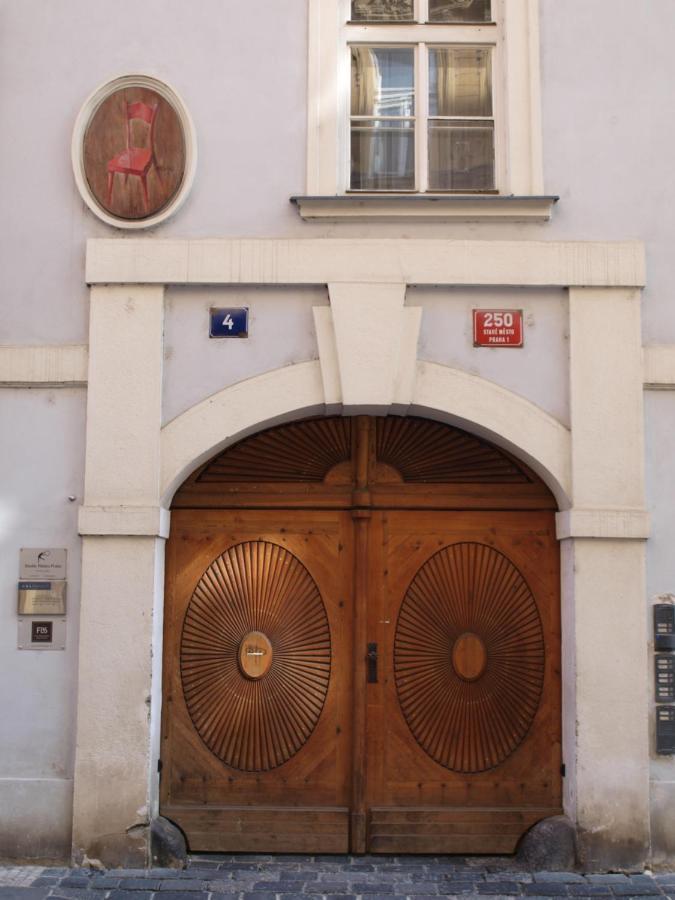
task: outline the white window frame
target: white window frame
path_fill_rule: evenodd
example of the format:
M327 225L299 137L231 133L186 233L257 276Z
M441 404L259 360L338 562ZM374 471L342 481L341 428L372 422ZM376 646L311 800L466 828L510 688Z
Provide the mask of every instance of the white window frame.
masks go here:
M355 43L371 44L484 45L493 47L492 73L493 113L495 121L495 191L485 193L501 196L535 197L543 194L543 176L541 131L538 0L492 0L494 24L466 25L399 23L394 25L348 24L351 0L309 0L309 58L308 89L307 194L311 197L351 196L362 197L369 192L349 190L350 136L349 126L350 58L349 45ZM426 53L417 52L417 101L426 110L427 73L425 67ZM417 128L416 157L426 145ZM426 160L420 160L416 167L426 166ZM467 193L458 196L475 196L475 192Z

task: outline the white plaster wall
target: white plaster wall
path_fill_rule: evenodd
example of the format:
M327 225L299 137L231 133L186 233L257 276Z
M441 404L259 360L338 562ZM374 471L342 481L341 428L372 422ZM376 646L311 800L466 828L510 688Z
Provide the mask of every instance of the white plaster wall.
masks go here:
M675 188L669 149L675 136L675 125L663 115L672 103L672 85L675 74L675 5L669 0L651 0L647 3L636 3L632 0L541 0L542 78L545 190L561 196L550 233L557 238L572 235L586 239L639 237L647 243L648 286L644 296L643 328L646 341L674 342L675 338L675 310L670 300L673 271L672 237L675 232Z
M433 288L412 287L407 292L405 305L422 307L422 314L418 358L466 371L495 382L535 403L569 427L569 392L568 388L569 350L567 315L567 292L560 290ZM473 346L472 312L473 308L524 309L524 348L477 348Z
M69 141L77 110L94 87L116 75L142 70L170 82L181 93L194 119L199 145L199 161L193 193L179 213L154 231L160 236L381 236L524 239L645 239L648 245L649 284L645 297L645 334L648 340L675 341L675 312L668 302L672 266L669 242L675 223L675 189L668 152L675 127L667 116L674 70L675 8L671 0L652 0L643 8L631 0L540 0L545 191L562 195L549 224L339 224L302 222L287 198L305 190L307 20L305 0L279 0L266 4L211 0L189 3L184 0L118 0L112 16L107 5L83 0L0 0L0 113L22 139L0 143L0 177L4 207L13 212L0 223L0 267L3 272L0 336L1 343L81 342L86 339L87 296L82 274L85 237L119 235L88 212L76 191L70 166Z
M675 392L670 390L645 392L645 430L647 474L646 481L647 503L652 523L652 533L647 546L647 591L650 598L669 593L675 594L675 559L673 555L673 536L675 532L675 468L673 464L673 437L675 433Z
M170 82L186 101L198 132L199 162L194 191L179 215L157 230L163 234L201 236L224 234L278 234L304 228L287 197L302 192L305 174L306 62L307 31L304 0L251 3L217 0L143 0L117 0L112 13L109 4L87 0L0 0L0 113L18 139L0 141L0 177L4 209L13 211L0 222L0 269L3 273L0 343L80 342L86 339L87 293L83 278L85 237L119 234L87 210L75 187L70 160L70 139L77 111L96 86L118 75L142 71Z
M646 611L650 640L650 663L653 659L652 603L660 601L662 595L675 594L675 565L673 561L673 537L675 533L675 468L673 464L673 436L675 432L675 391L649 391L645 395L647 477L647 502L652 521L652 535L647 544L647 589L648 605ZM675 757L655 755L654 724L653 671L650 671L650 724L652 755L651 768L652 846L655 862L659 863L675 855Z
M98 221L82 204L70 168L70 134L79 106L94 87L111 77L140 70L169 81L185 99L198 131L199 161L194 189L180 213L153 232L158 236L428 237L541 240L640 239L647 243L649 283L644 295L643 317L645 341L675 342L675 309L671 301L675 192L670 153L675 127L668 116L675 72L675 4L670 0L564 0L540 0L545 189L562 197L549 224L312 224L302 222L287 197L305 191L307 21L305 0L245 3L228 0L117 0L113 15L108 5L87 0L0 0L0 115L17 139L0 141L0 195L7 214L0 221L0 344L84 343L87 339L88 293L83 279L85 238L123 235ZM3 466L0 515L0 582L4 600L0 609L0 811L9 810L38 848L38 834L53 835L52 853L68 839L75 675L76 623L79 563L75 521L77 503L68 505L67 494L81 496L85 391L1 391L0 444ZM248 342L207 342L205 314L212 298L204 291L170 291L166 332L164 421L221 387L285 362L316 358L309 308L326 295L309 289L254 294L255 332ZM461 342L452 322L457 312L431 291L413 301L423 306L422 357L472 370L527 397L564 422L568 419L561 300L546 298L526 333L526 351L474 351L466 335L469 294L462 301ZM18 547L43 543L69 547L69 650L61 653L19 653L15 648L15 587ZM647 395L649 486L655 533L648 546L648 595L675 590L670 549L675 539L672 445L675 397L666 393ZM672 760L652 762L655 808L667 810L675 782ZM675 833L667 812L657 814L655 833ZM16 812L30 808L38 811L30 823Z
M165 424L196 403L231 384L286 365L319 358L312 308L329 304L325 288L295 287L171 288L166 292L164 337L163 420ZM406 306L423 309L417 358L455 368L486 378L534 402L564 424L569 425L567 294L561 290L438 288L409 287L406 294ZM481 348L473 347L472 308L477 307L523 308L525 343L523 349ZM249 339L208 339L209 307L242 306L249 307Z
M288 365L319 358L312 308L328 304L326 287L318 288L295 286L290 288L173 288L166 291L165 306L163 391L163 423L168 422L197 402L229 385L253 376ZM209 308L214 307L242 307L249 307L249 337L245 339L209 339Z
M73 389L0 389L0 525L0 856L59 858L69 854L71 824L80 574L80 540L77 534L77 508L83 491L83 452L86 391ZM18 651L17 646L17 586L20 548L38 546L67 548L67 645L65 651Z

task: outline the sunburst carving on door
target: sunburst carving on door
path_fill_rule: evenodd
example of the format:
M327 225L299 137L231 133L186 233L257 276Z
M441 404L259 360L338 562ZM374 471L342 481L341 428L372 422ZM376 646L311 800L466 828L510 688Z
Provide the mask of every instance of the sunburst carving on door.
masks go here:
M417 572L406 593L400 609L395 636L394 657L396 686L403 716L419 745L438 763L456 772L474 773L494 768L512 754L525 738L538 709L543 688L545 651L541 620L533 594L519 570L501 552L481 543L465 542L447 546L433 555Z
M267 771L286 763L308 741L321 715L328 690L331 665L331 639L326 611L316 583L300 560L282 546L266 541L250 541L237 544L215 559L202 576L190 600L183 623L180 657L181 680L187 708L196 730L208 748L229 767L245 771Z

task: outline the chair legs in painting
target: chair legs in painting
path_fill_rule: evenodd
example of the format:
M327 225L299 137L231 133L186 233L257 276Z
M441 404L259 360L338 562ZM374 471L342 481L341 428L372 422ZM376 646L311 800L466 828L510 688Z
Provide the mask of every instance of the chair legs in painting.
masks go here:
M141 180L143 192L144 202L144 209L147 214L149 203L148 192L147 179L147 175L142 175Z
M144 209L147 214L149 206L149 195L147 179L149 172L144 175L136 175L140 178L143 193ZM107 183L107 201L109 206L112 201L112 196L114 185L114 180L115 172L108 172ZM161 189L163 189L163 182L159 172L158 166L155 162L152 167ZM124 173L124 186L127 187L129 175L131 173Z

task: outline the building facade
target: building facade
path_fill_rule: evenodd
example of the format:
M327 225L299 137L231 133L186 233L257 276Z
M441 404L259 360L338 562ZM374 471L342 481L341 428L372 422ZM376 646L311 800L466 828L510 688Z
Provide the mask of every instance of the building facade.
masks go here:
M180 825L191 848L336 852L510 852L537 821L564 813L576 830L579 863L590 870L672 864L675 856L669 631L675 588L669 544L675 533L670 499L675 475L668 439L675 427L675 314L669 309L673 182L666 153L675 13L669 1L583 0L281 0L260 6L200 0L120 1L114 10L79 0L0 0L5 138L0 144L3 191L0 445L2 449L0 856L142 865L148 861L150 824L160 815Z

